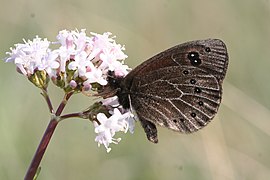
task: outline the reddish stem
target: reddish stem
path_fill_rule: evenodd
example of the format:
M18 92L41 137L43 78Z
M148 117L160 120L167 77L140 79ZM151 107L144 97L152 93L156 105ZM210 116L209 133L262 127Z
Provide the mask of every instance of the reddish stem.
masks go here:
M51 101L47 92L47 89L45 88L41 90L44 92L40 94L42 94L42 95L45 99L49 109L50 113L53 114L54 112L53 107Z
M65 96L62 101L57 110L55 114L56 117L60 116L64 108L67 103L68 99L70 98L73 93L74 92L70 92L66 94L65 95Z
M77 117L75 118L83 118L83 113L81 112L77 113L74 113L63 115L59 117L59 122L65 119Z
M56 116L55 118L51 119L43 136L38 147L30 165L24 179L27 180L32 180L34 177L36 173L40 163L42 159L48 145L55 130L58 123L58 121L57 119L61 114L68 100L71 96L74 93L72 92L65 94L65 96L62 101L57 110L55 114Z
M42 158L50 141L53 134L58 123L59 122L55 119L52 119L48 125L46 130L42 138L34 156L28 170L26 175L24 179L27 180L32 180L34 177L38 168Z

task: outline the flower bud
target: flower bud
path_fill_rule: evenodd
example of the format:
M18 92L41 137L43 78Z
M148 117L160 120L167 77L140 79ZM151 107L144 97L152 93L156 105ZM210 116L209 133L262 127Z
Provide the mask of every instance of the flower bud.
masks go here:
M32 74L28 77L29 81L33 83L36 87L43 89L46 89L48 85L50 78L47 74L46 71L42 70L41 71L37 71L33 73L35 74Z

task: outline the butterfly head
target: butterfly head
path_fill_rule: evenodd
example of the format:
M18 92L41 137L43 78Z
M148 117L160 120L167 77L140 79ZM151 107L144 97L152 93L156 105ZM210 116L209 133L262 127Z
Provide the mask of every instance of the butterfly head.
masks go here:
M108 85L102 86L99 88L97 96L102 96L100 97L107 98L112 97L118 94L119 91L121 91L120 84L123 78L124 77L117 77L114 72L115 71L108 71L107 78L107 84Z
M120 86L121 82L123 79L123 77L121 76L116 76L114 71L110 71L110 70L108 71L107 80L108 84L105 86L110 86L111 89L116 89L120 90Z
M108 71L107 80L107 85L103 86L98 92L98 96L100 96L104 98L108 98L110 97L117 96L118 98L119 104L123 106L123 108L128 109L130 108L130 105L128 96L128 92L126 89L126 87L123 82L124 78L123 76L116 76L114 71Z

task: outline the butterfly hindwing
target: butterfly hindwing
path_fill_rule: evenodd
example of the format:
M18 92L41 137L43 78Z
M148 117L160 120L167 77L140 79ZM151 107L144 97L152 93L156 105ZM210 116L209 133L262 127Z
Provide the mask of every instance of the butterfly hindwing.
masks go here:
M205 126L213 118L217 111L221 100L221 87L216 77L197 68L185 66L181 67L177 65L172 67L166 67L150 73L142 79L140 78L134 78L132 87L131 88L131 103L139 118L142 118L155 124L166 127L173 130L184 133L191 133Z

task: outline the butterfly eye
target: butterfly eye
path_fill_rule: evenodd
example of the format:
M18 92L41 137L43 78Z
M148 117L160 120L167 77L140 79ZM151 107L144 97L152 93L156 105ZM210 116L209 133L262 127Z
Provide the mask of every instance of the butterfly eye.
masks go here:
M190 61L191 63L192 64L190 65L197 66L201 64L201 59L199 57L199 53L197 52L189 52L187 57Z
M117 79L114 77L108 77L107 81L108 81L111 86L116 86L118 83Z

